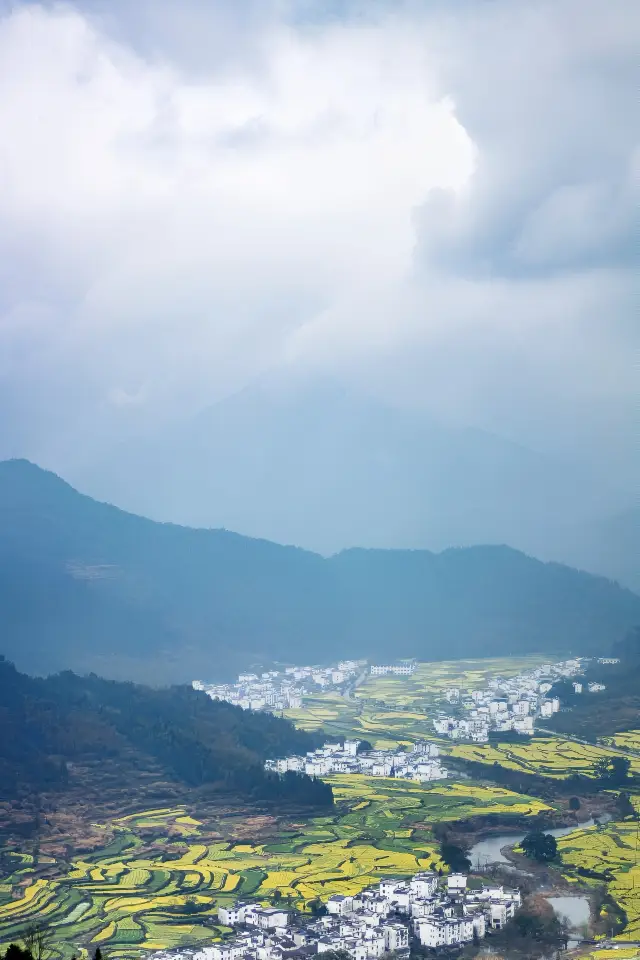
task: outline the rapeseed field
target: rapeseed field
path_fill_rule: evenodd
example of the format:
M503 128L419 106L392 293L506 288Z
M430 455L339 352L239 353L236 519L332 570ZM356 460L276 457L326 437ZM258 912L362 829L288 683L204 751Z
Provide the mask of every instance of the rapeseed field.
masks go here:
M218 904L249 896L265 903L283 902L307 911L312 900L325 900L334 893L354 893L386 876L409 876L422 869L443 869L439 848L431 828L438 821L494 812L533 814L546 807L541 801L500 788L466 783L422 785L390 779L343 775L330 778L336 800L335 812L255 841L214 838L220 824L181 808L146 811L114 820L110 825L116 837L103 849L59 865L59 875L51 879L51 857L46 857L46 878L39 875L41 865L26 856L14 855L15 871L0 891L0 941L3 945L18 937L27 922L47 917L58 933L57 957L94 951L97 944L118 960L126 960L148 952L211 940L225 932L216 921ZM180 827L191 831L170 841Z

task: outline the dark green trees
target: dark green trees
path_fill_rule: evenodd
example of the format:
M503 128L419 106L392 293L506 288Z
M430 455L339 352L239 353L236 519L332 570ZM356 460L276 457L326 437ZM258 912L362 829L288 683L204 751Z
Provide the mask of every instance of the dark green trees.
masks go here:
M541 831L535 831L526 835L523 839L520 845L523 852L528 858L536 860L540 862L547 862L553 860L557 854L557 843L554 837L550 834L545 834Z
M622 756L613 756L609 757L603 757L597 761L594 767L594 772L597 778L601 780L608 785L613 786L619 786L625 783L628 778L631 765L631 761L627 758Z

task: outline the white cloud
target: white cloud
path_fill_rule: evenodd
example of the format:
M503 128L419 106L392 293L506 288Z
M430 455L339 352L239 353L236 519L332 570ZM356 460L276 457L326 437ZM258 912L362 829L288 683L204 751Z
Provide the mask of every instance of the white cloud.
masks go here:
M191 80L175 67L152 65L103 35L74 9L29 7L15 10L0 23L0 159L5 187L0 204L0 228L11 253L11 237L21 236L39 255L5 308L19 311L24 297L53 314L57 341L66 343L70 361L84 365L75 373L101 379L106 393L123 378L136 389L139 382L153 381L156 395L167 389L200 390L218 377L225 389L279 349L280 337L316 308L372 277L398 277L410 267L413 246L412 211L433 186L457 189L472 173L472 144L457 121L452 104L435 89L422 43L406 31L330 26L307 36L282 27L264 37L265 72Z
M634 286L629 267L633 203L637 198L637 156L628 86L640 25L634 0L554 0L448 5L377 5L368 18L336 18L311 25L287 22L280 4L228 6L187 1L179 7L158 3L85 10L71 6L15 6L0 21L0 376L16 403L25 397L36 438L39 415L55 450L49 418L53 402L68 442L89 428L97 442L131 424L156 423L214 399L273 364L338 371L345 377L370 377L378 389L442 413L532 439L585 434L594 409L606 410L608 422L624 420L634 388L629 364ZM542 413L533 430L531 410Z

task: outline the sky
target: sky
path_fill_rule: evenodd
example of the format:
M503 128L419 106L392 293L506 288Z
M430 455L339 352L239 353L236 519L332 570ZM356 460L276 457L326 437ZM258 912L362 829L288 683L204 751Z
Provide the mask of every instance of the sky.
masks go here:
M0 1L0 457L24 455L61 471L118 441L173 424L267 375L296 380L328 376L387 401L452 423L480 427L545 452L560 454L632 491L640 483L638 265L640 7L635 0L502 0L324 2L263 0L86 0L61 4Z

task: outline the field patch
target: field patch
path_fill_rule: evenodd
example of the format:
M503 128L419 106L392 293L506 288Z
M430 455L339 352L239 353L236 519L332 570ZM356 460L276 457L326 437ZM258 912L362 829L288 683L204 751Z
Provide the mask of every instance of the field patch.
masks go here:
M640 822L629 819L575 831L559 839L558 844L563 863L568 870L569 875L579 876L579 868L610 878L607 884L608 892L625 911L628 923L622 934L617 939L622 943L629 940L640 940Z
M530 741L522 743L472 744L455 744L446 749L451 756L487 764L499 763L506 768L523 771L527 773L556 778L566 778L572 774L593 775L594 766L599 759L617 755L607 747L581 743L559 737L534 737ZM640 758L630 757L632 772L640 773Z
M69 958L83 949L94 951L97 944L116 960L129 960L144 951L182 947L216 939L224 933L217 922L217 905L248 896L266 904L279 902L307 911L312 900L326 900L334 893L355 893L387 876L409 876L422 869L443 868L432 826L440 821L488 813L535 813L546 806L533 798L473 782L420 784L392 779L339 775L329 778L337 803L331 815L313 818L250 841L219 838L220 823L181 808L147 811L114 820L110 825L116 838L89 855L61 864L58 877L37 877L38 865L15 856L15 872L2 883L13 896L0 900L1 945L17 939L28 922L45 916L61 930L55 956ZM168 840L177 821L190 832L189 836Z

